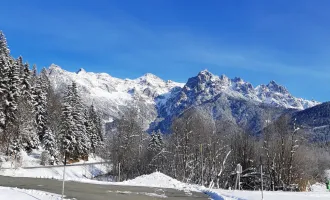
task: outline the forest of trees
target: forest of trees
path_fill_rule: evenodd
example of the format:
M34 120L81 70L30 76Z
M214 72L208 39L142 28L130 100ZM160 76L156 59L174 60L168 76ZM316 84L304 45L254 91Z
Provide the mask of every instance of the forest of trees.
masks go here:
M149 134L142 130L138 111L132 108L127 110L120 119L115 120L113 128L107 133L108 137L105 141L105 155L112 160L113 167L111 173L118 181L119 165L121 174L121 180L130 179L140 175L159 171L184 182L199 184L212 187L227 188L234 188L236 179L236 165L241 163L243 170L241 177L241 188L249 190L258 190L261 186L260 166L263 165L263 174L264 190L304 190L315 181L324 181L324 171L329 167L330 157L328 147L318 143L311 143L306 137L304 131L296 126L288 116L282 116L270 124L258 134L249 132L228 121L214 120L209 112L197 109L190 109L173 121L170 134L163 135L158 131Z
M28 63L24 63L22 57L16 59L11 56L4 34L0 31L0 139L0 153L11 159L15 159L19 160L21 151L31 152L34 149L44 149L43 158L48 160L49 164L53 164L61 162L64 154L70 159L86 158L89 153L95 153L96 149L103 145L103 137L101 119L97 114L93 106L87 107L83 105L79 96L77 87L74 81L67 89L64 94L59 94L55 93L46 75L45 69L38 73L35 64L31 69Z

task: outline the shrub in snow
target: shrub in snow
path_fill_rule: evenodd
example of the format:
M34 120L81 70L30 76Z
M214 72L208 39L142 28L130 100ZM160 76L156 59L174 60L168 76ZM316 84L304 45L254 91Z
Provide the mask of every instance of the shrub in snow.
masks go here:
M50 156L48 152L49 151L43 151L41 154L40 161L41 159L41 163L39 164L44 165L48 165L50 160Z
M14 167L17 168L21 167L23 162L23 159L22 152L20 152L15 155L14 163Z

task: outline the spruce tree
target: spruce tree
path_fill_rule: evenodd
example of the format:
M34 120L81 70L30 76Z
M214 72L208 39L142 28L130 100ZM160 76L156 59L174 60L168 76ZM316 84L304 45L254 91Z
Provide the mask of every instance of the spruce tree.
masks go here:
M10 55L10 51L8 47L6 38L3 32L1 30L0 32L0 56L3 56L8 58Z
M90 117L89 110L86 109L84 112L85 118L86 119L84 124L85 126L86 131L86 135L88 136L90 143L90 152L95 153L95 148L97 144L97 137L94 130L95 130L95 128L93 122Z
M103 145L103 138L102 127L100 118L97 114L93 105L91 105L89 109L88 123L90 127L89 126L88 133L91 143L91 150L94 154L96 149L97 148Z
M50 156L52 161L57 161L57 146L55 137L53 133L50 128L47 127L45 131L45 134L43 138L43 143L44 149L48 152Z
M66 157L70 157L74 156L74 153L76 145L76 137L75 135L76 131L74 121L72 114L72 106L70 105L70 101L72 97L71 92L71 87L68 87L67 93L63 103L61 114L60 130L59 135L59 145L63 154L65 154Z
M7 105L9 94L9 82L10 84L9 75L9 60L5 57L4 56L0 55L0 128L5 132L7 121L6 113L7 111Z
M31 79L31 71L28 64L25 64L23 70L21 77L21 82L20 87L21 93L18 104L18 118L19 134L21 135L22 139L22 147L28 152L34 149L38 148L38 147L40 143L38 136L36 132L37 131L36 126L36 121L34 117L35 113L35 108L34 99L32 94Z
M10 52L8 48L6 39L3 33L0 30L0 127L1 139L4 145L2 146L5 150L8 155L9 153L9 147L13 130L9 130L13 128L13 117L15 116L12 111L15 110L15 96L13 93L12 83L13 65L14 63L12 59L9 54Z
M21 137L19 134L19 128L18 111L17 106L18 108L18 102L20 95L20 81L19 68L18 63L13 60L10 61L11 65L9 71L9 91L7 100L6 104L5 115L7 119L6 122L7 122L6 129L7 135L5 136L9 138L9 145L7 149L7 154L11 155L17 153L16 148L20 148L21 147L20 142L21 144Z
M148 146L148 150L152 152L157 153L162 150L164 144L163 141L162 136L160 131L156 132L158 133L152 132L150 136L150 140Z
M162 134L159 129L156 134L158 145L159 150L163 149L164 145L163 136L162 138Z
M157 136L155 132L152 132L150 136L150 140L147 148L149 150L147 151L153 152L157 152L158 150L159 145L158 144L158 140Z
M86 118L85 120L84 111L84 107L83 107L81 99L78 93L78 89L76 84L77 83L73 82L71 87L72 93L71 106L72 104L72 114L73 118L76 128L75 127L76 133L75 133L77 141L76 152L76 153L78 157L84 155L88 155L88 154L90 150L90 141L87 134L85 124Z
M35 105L36 113L37 133L39 137L39 140L42 141L43 136L45 133L47 121L47 112L46 114L47 108L47 82L45 81L43 76L41 76L37 78L36 82L35 93L34 97L36 106Z

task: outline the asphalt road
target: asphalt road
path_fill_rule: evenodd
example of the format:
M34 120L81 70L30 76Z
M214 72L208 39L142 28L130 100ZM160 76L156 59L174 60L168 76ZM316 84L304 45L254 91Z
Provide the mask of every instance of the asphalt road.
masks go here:
M201 193L186 193L183 191L173 189L155 188L142 187L128 186L106 185L91 184L85 183L74 182L68 181L65 185L65 192L66 198L74 198L78 200L146 200L165 199L160 196L156 196L155 194L160 195L164 195L167 197L166 200L205 200L209 198L205 194ZM62 182L57 180L47 179L28 178L0 176L0 186L39 190L59 194L61 194L62 190Z

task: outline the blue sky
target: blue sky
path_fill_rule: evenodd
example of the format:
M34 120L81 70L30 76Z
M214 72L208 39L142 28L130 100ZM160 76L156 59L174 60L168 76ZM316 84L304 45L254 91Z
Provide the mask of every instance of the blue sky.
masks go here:
M1 2L0 29L5 32L13 56L21 56L30 63L36 63L39 68L55 63L67 70L75 71L82 67L88 71L105 72L120 78L135 78L149 72L163 78L183 82L205 68L217 75L225 74L231 78L238 76L256 85L274 80L283 85L295 96L322 101L330 101L330 11L329 13L330 1L324 0L278 0L274 1L254 0L206 0L202 1L192 0L82 0L76 1L60 0L52 1L30 0L8 0Z

